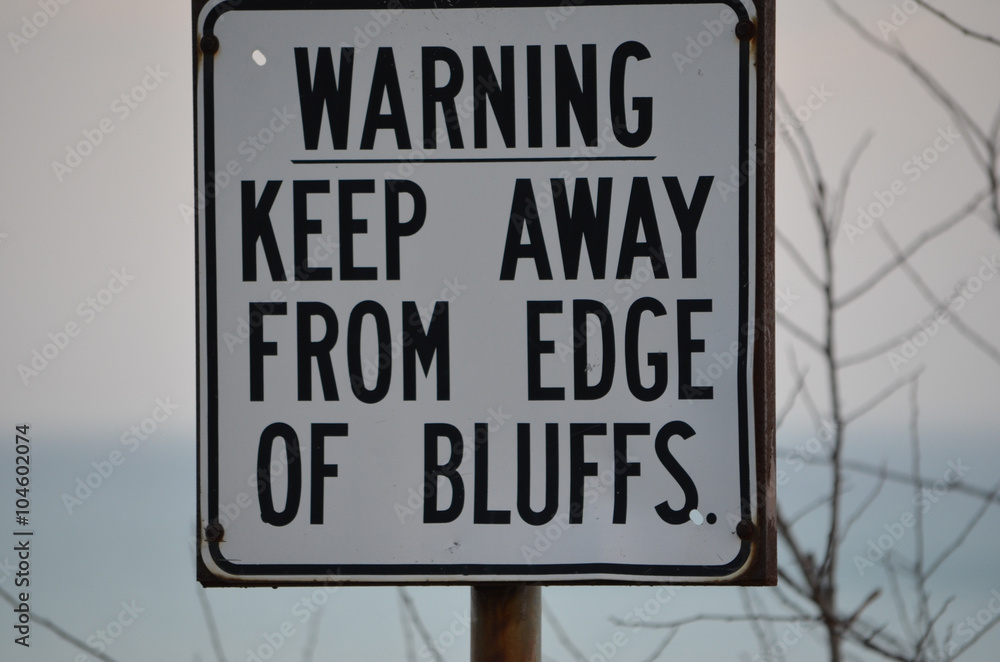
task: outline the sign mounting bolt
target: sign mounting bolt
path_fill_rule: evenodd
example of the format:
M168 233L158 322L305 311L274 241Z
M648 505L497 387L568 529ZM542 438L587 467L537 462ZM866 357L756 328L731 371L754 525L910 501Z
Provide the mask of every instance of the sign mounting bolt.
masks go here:
M742 540L748 540L754 537L755 531L755 527L752 521L744 519L737 524L736 531L737 536Z
M213 35L208 35L201 38L200 45L201 49L204 54L211 55L217 52L219 48L219 41L217 37Z
M740 20L735 27L735 35L742 41L748 40L753 38L756 30L755 25L751 20Z
M214 521L205 528L205 538L208 543L218 543L222 541L225 533L223 525L219 521Z

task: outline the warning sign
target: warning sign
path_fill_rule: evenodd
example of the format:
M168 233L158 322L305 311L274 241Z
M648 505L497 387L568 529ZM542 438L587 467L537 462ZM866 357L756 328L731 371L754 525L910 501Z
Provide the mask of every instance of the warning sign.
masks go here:
M731 581L753 560L759 489L754 380L757 314L758 79L752 2L459 4L446 10L427 3L242 1L207 4L196 18L197 172L199 295L199 481L202 579L207 583L282 584L331 580L368 583L501 581L582 582Z

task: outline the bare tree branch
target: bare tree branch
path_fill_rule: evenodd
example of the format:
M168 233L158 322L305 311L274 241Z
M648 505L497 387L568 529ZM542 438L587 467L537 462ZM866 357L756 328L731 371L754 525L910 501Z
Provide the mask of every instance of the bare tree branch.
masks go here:
M824 494L816 499L808 505L804 507L794 515L788 518L787 522L787 526L792 527L799 521L820 507L828 503L830 498L829 495Z
M832 221L831 233L835 238L838 234L840 225L842 221L846 198L852 175L861 157L871 142L874 135L870 132L866 132L855 146L842 170L840 184L834 199L833 208L830 214Z
M825 286L821 279L812 269L804 257L787 237L780 229L776 229L775 235L777 243L787 252L793 261L809 282L819 289L823 289Z
M950 659L954 659L959 657L974 645L1000 622L1000 619L994 618L984 627L980 630L954 653Z
M766 650L770 649L770 639L763 629L764 624L772 625L773 622L761 620L757 618L758 614L748 590L744 587L740 587L738 592L746 614L751 617L749 624L750 628L758 642L758 646L760 650Z
M902 343L900 339L911 337L923 329L925 325L947 308L947 304L942 304L941 306L933 310L907 329L884 341L858 353L838 359L837 364L839 368L850 367L885 355L889 352L900 347Z
M397 587L397 591L408 614L413 624L431 655L438 662L444 662L442 655L433 644L433 640L422 619L411 597L405 587Z
M912 485L913 481L910 474L888 469L858 460L844 458L842 462L845 468L849 470L874 476L878 476L884 473L889 481L902 484ZM963 493L1000 504L1000 495L993 491L971 485L963 481L957 481L948 485L950 491ZM919 487L933 487L940 479L921 477L919 481ZM829 458L817 457L813 461L824 463L829 463ZM788 449L779 448L779 452L787 451Z
M116 660L102 652L95 650L73 635L68 632L51 620L41 615L33 609L31 616L32 620L54 633L58 637L63 640L89 655L105 662L116 662ZM17 608L17 601L4 590L0 588L0 597L7 602L13 607Z
M415 628L400 595L398 596L399 602L399 611L404 637L404 649L407 662L416 662Z
M879 598L881 594L881 589L876 589L869 594L865 599L854 611L850 616L844 619L843 626L846 629L850 629L857 620L861 617L861 614Z
M917 626L924 631L915 644L916 653L921 652L928 637L932 636L933 628L929 623L929 597L926 584L927 577L924 572L924 563L925 543L923 510L914 504L915 518L915 533L914 578L917 597ZM918 482L921 475L921 459L919 429L919 379L915 379L910 385L909 400L910 417L909 424L909 434L911 450L911 476L914 483ZM919 490L914 484L915 492Z
M781 135L797 165L797 170L803 179L804 188L809 192L814 213L821 218L825 218L825 186L814 150L808 137L808 134L803 127L799 139L793 139L790 133L782 133ZM792 108L782 90L778 88L776 92L776 99L786 114L794 115Z
M204 589L199 586L197 592L215 655L218 662L226 662L227 659L212 609Z
M577 662L588 662L585 654L576 647L571 638L566 632L561 623L547 603L543 599L543 614L548 621L558 641Z
M966 36L975 39L982 41L995 46L1000 46L1000 41L988 34L976 32L959 23L943 12L932 6L924 0L914 0L917 4L936 16L940 19Z
M801 621L801 618L794 616L759 614L755 616L751 616L744 614L721 614L703 613L671 621L662 622L642 621L626 621L616 618L610 619L613 624L623 627L638 627L650 629L662 629L677 628L697 622L702 621L727 622L749 622L754 620L787 623Z
M989 499L984 499L982 503L978 509L968 522L962 531L928 568L926 574L928 578L935 573L948 557L962 545L989 508L992 502L1000 492L1000 482L998 482L992 492Z
M650 655L645 658L642 662L655 662L661 655L677 634L679 630L678 629L674 629L665 636Z
M924 86L929 93L952 115L956 122L965 127L968 132L972 133L975 140L972 144L980 148L983 144L988 143L989 139L957 101L927 70L902 50L898 44L894 45L878 38L861 25L855 17L841 7L837 0L827 0L827 3L838 17L842 20L861 38L875 48L894 59L910 71ZM985 158L976 150L972 148L971 152L981 167L986 168Z
M878 406L888 398L915 379L923 372L924 367L918 367L912 374L898 379L893 382L850 413L844 416L844 423L845 425L855 421Z
M804 386L806 378L808 374L808 370L799 371L795 384L786 401L776 415L776 429L780 429L786 417L792 410L796 401Z
M312 618L308 629L306 642L303 649L303 662L313 662L317 645L320 626L325 610L325 605L320 607Z
M965 324L963 320L953 311L950 315L951 321L959 332L976 347L1000 365L1000 350ZM903 258L900 265L902 269L923 297L934 307L948 304L939 300L916 270ZM888 232L880 226L877 229L881 237L885 242L897 255L901 254L898 245Z
M782 515L779 507L776 519L778 528L778 533L790 548L798 568L806 583L807 587L800 587L788 577L787 582L805 597L812 600L820 593L820 588L814 558L802 550L797 540L792 533L790 527ZM779 567L779 576L783 573ZM822 605L816 604L822 610Z
M884 486L886 481L885 467L883 467L876 484L868 495L856 509L854 513L848 518L842 530L841 534L842 538L846 538L847 534L854 525L872 504Z
M795 336L817 351L824 352L824 347L823 343L801 328L791 321L785 316L780 313L776 313L776 317L777 321Z
M976 193L962 208L920 234L888 262L874 272L865 280L838 298L835 305L839 308L846 306L870 291L885 278L896 271L902 264L930 242L943 234L971 216L989 196L989 189Z

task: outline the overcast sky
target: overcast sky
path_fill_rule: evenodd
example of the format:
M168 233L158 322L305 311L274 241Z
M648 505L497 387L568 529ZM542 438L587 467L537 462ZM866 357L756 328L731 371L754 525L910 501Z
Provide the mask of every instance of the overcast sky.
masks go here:
M214 659L202 615L194 573L196 382L194 225L188 211L193 203L193 117L189 7L184 2L132 3L109 0L8 0L0 10L5 43L0 45L2 168L0 230L0 421L0 518L14 517L14 426L31 424L34 536L32 608L86 641L132 606L138 617L107 650L119 661ZM842 165L867 131L873 137L853 176L844 219L850 224L895 182L903 183L883 222L902 245L959 207L984 184L963 138L934 142L959 128L904 69L859 40L818 0L790 0L778 6L778 83L812 138L830 181L838 182ZM956 458L974 466L968 481L987 488L997 480L998 365L949 326L903 365L883 355L848 374L843 388L849 408L922 365L919 399L928 475L937 476ZM883 25L949 87L977 121L987 124L1000 104L1000 50L971 42L907 2L844 2L876 35ZM546 588L546 598L588 658L620 631L608 621L652 600L660 617L741 608L734 589L685 588L666 601L653 588ZM405 642L394 588L353 588L326 595L319 649L330 659L401 659ZM309 589L208 590L230 660L241 661L287 621L295 630L275 659L300 660L309 620L299 617ZM895 276L842 318L841 347L860 350L901 333L927 314L929 305L905 278ZM915 257L913 264L941 298L1000 252L1000 234L974 215ZM1000 522L994 507L938 589L963 594L951 613L957 622L986 605L992 589L1000 589ZM904 389L852 430L850 456L906 468L908 409ZM777 225L811 260L819 254L808 202L786 148L778 148ZM468 659L466 588L413 590L432 635L458 631L444 652L446 660ZM663 659L748 659L758 652L750 632L726 625L734 638L719 637L716 624L683 631ZM840 236L837 255L845 291L891 256L875 231ZM780 248L775 282L791 318L818 332L819 297ZM11 612L4 606L0 658L17 660L77 660L80 652L34 623L30 650L13 645ZM1000 277L969 299L962 318L987 339L1000 343ZM952 0L947 9L965 24L1000 35L1000 11L993 0ZM856 537L858 547L911 506L909 493L890 489ZM69 508L64 498L117 450L126 460L78 505ZM815 499L822 469L807 469L778 494L793 506ZM946 534L976 503L951 494L932 520ZM792 386L791 336L778 330L778 402ZM807 415L793 415L779 435L779 447L791 447L816 433ZM655 647L659 634L629 630L621 659L641 659ZM794 351L800 365L811 365L821 399L820 359L798 343ZM869 580L849 570L844 593L864 597ZM544 651L555 660L571 659L547 628ZM913 157L934 148L935 164L914 177ZM817 649L808 634L789 659L808 659ZM967 658L994 660L996 636ZM4 533L0 559L11 558L14 538ZM87 155L70 155L81 140L93 144ZM141 439L129 430L156 416ZM0 588L12 592L12 578L0 572Z

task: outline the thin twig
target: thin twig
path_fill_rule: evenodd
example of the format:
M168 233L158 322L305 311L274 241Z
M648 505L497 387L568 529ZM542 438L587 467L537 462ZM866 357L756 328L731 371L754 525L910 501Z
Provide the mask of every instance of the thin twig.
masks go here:
M776 229L775 236L777 242L789 255L793 261L809 282L822 291L825 286L819 276L814 272L805 258L794 245L780 229Z
M314 658L317 646L320 626L325 610L325 605L320 607L315 616L313 616L308 629L306 642L303 649L303 662L312 662Z
M954 659L959 657L974 645L995 626L1000 623L1000 619L994 617L987 625L980 630L954 653L950 659Z
M854 622L858 620L863 612L881 596L881 589L876 589L869 594L866 598L855 610L848 618L844 619L843 628L849 629L853 626Z
M911 338L925 328L927 324L933 320L949 307L947 302L933 310L907 329L892 336L887 340L854 354L838 359L837 364L839 368L850 367L886 355L893 350L898 350L903 343L902 338Z
M762 628L764 624L772 625L772 622L763 620L757 618L758 614L748 591L745 587L740 587L739 593L742 604L747 615L751 617L749 624L751 630L757 639L760 650L766 650L770 649L770 640Z
M198 587L197 592L213 648L218 662L226 662L227 659L225 654L217 624L210 604L203 588Z
M416 662L416 658L415 629L411 618L409 617L401 596L399 596L399 601L400 609L399 609L401 624L404 636L404 649L407 662Z
M776 313L776 321L783 326L795 336L817 351L822 353L824 349L823 343L817 339L808 332L799 327L785 316L780 313Z
M818 508L829 502L830 498L828 495L822 495L796 513L787 519L787 525L789 528L794 527L795 524L809 514Z
M557 639L572 657L579 662L587 662L586 656L573 642L571 638L566 632L561 623L547 603L543 600L542 604L543 610L543 614L550 624Z
M775 428L780 429L787 415L791 412L798 397L804 387L806 378L808 374L808 370L804 370L797 375L796 383L785 402L779 410L776 416L776 421Z
M649 656L644 659L643 662L654 662L657 660L679 631L678 629L675 629L670 632L664 638L652 652Z
M929 578L944 562L949 556L961 546L986 512L1000 491L1000 482L998 482L991 493L990 498L984 499L979 508L968 522L963 530L928 568L926 575Z
M896 380L844 417L844 424L846 425L858 419L879 405L889 397L909 383L923 372L924 368L920 366L912 374Z
M787 583L807 598L813 601L822 612L824 606L816 598L820 593L820 585L815 562L812 556L803 551L792 533L791 528L782 515L779 506L776 518L779 534L791 550L797 565L808 587L799 586L788 578L786 578ZM779 567L779 577L783 573Z
M923 632L916 645L918 655L922 650L927 637L933 629L928 625L929 617L929 597L926 584L927 576L924 571L925 538L923 509L915 504L915 539L914 543L915 549L913 571L918 601L917 625ZM919 429L919 379L915 379L910 385L909 402L910 413L909 424L909 432L911 451L911 475L914 482L918 481L921 475L921 459ZM914 493L919 492L919 488L914 485Z
M57 637L83 651L87 654L105 662L116 662L116 660L102 652L97 651L65 630L54 622L43 616L33 609L31 613L31 617L32 621L41 625L55 634ZM4 590L0 588L0 597L7 602L13 607L17 608L17 601Z
M849 531L863 514L871 505L884 486L886 481L885 466L881 471L876 484L864 501L858 507L852 515L848 519L843 528L841 533L842 539L846 538Z
M845 459L841 461L845 468L849 470L870 475L877 476L884 472L888 480L897 483L909 485L913 484L911 476L906 473L880 467L859 460ZM949 484L949 491L959 492L982 499L1000 504L1000 495L993 491L982 488L960 481ZM941 479L923 477L919 479L919 487L931 487ZM817 457L815 461L829 464L829 458ZM777 451L781 453L789 450L780 446Z
M972 329L953 311L950 315L950 321L959 332L976 347L1000 365L1000 350ZM904 257L899 265L920 293L935 309L943 304L932 291L920 275ZM900 249L890 234L880 225L877 229L881 238L897 255L901 255Z
M917 4L936 16L940 19L966 36L975 39L982 41L995 46L1000 46L1000 41L988 34L976 32L959 23L943 12L927 3L925 0L914 0Z
M398 593L417 631L420 635L428 651L437 662L444 662L443 657L434 645L433 640L422 619L411 597L405 587L398 587Z
M909 640L913 640L916 637L912 627L912 622L908 611L895 565L890 554L885 563L886 574L900 623L901 623L906 635Z
M944 603L938 612L929 618L924 632L917 643L916 652L919 654L923 652L925 648L929 647L933 650L936 649L936 643L934 637L934 629L937 623L944 614L954 598L950 596Z
M781 136L784 142L788 146L793 159L796 163L796 170L802 178L804 187L811 197L811 205L816 213L822 217L825 211L822 193L824 187L822 181L822 174L818 169L814 170L815 161L807 133L803 129L801 138L797 140L792 138L790 134L782 132ZM776 97L778 102L787 114L793 114L792 108L779 86ZM804 146L808 146L809 155L804 154L800 143ZM814 187L814 177L819 183Z
M862 155L872 141L873 135L870 131L865 133L853 149L842 171L839 188L835 196L831 216L832 222L831 233L835 238L838 234L840 225L842 221L846 198L852 175Z
M826 207L826 193L827 189L813 144L804 126L798 133L798 140L794 142L788 134L783 134L787 143L794 146L800 160L801 172L804 177L808 176L807 187L812 189L816 193L813 202L815 211L818 217L825 219ZM777 100L786 114L793 115L794 111L783 92L779 87L777 96Z
M785 578L781 576L780 570L779 575L783 582L772 588L772 593L787 609L800 617L800 619L809 620L817 620L811 616L800 606L793 601L791 596L787 595L783 589L783 584L787 582Z
M664 622L638 621L626 621L616 618L610 619L613 624L624 627L638 627L652 629L679 628L700 621L727 622L747 622L755 620L778 622L796 622L802 619L792 616L761 614L750 616L743 614L720 614L702 613L690 617Z
M859 23L856 18L841 7L837 0L826 0L829 7L861 38L875 48L896 60L911 72L917 79L921 81L926 89L954 118L957 122L972 133L977 147L990 141L983 131L972 119L969 114L935 78L922 66L914 60L897 44L891 44L876 37ZM969 149L982 168L986 166L983 156L976 149Z
M989 189L977 193L960 209L923 232L914 239L891 260L875 271L865 280L838 298L835 305L839 308L848 305L871 290L885 278L896 271L902 262L910 258L931 241L953 228L972 215L975 211L989 195Z

